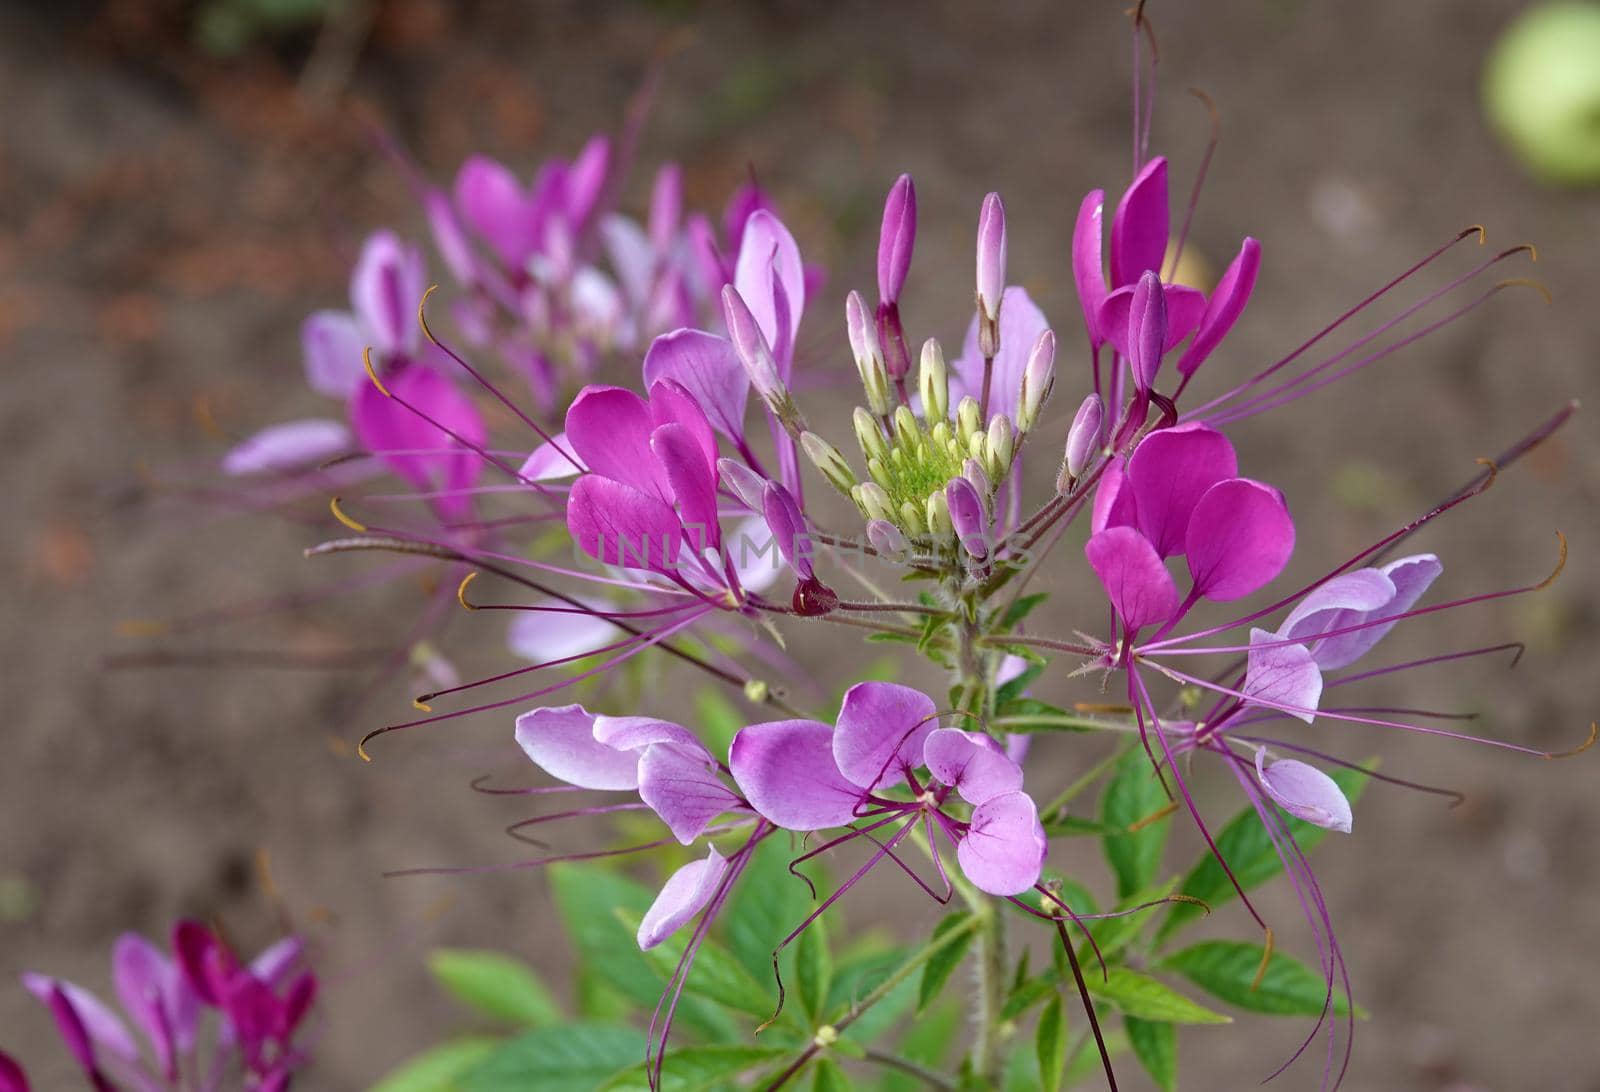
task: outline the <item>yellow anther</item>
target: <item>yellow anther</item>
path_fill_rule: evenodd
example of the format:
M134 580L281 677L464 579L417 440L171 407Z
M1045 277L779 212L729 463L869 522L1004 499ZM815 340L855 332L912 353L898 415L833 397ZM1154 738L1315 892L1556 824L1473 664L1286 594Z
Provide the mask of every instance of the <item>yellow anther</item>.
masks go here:
M330 499L330 510L336 519L345 526L359 533L366 533L370 528L348 516L342 509L340 505L340 497L333 495Z
M159 620L141 619L123 619L116 624L116 631L119 636L130 637L152 637L164 635L168 632L169 628L168 624Z
M458 586L457 593L457 598L462 607L470 611L474 611L480 609L475 605L466 599L466 590L469 584L477 577L478 573L474 570L467 573Z
M1127 829L1127 833L1134 833L1173 814L1179 807L1178 801L1170 801L1167 805L1129 825Z
M417 309L417 318L422 331L427 339L436 346L440 344L431 332L425 316L425 307L430 296L438 287L437 283L429 286L419 301Z
M431 706L422 701L420 698L414 698L412 701L413 706L420 711L430 713L433 711Z
M379 378L371 360L371 347L369 346L363 349L363 361L368 377L375 387L386 397L392 397L391 393L385 387Z

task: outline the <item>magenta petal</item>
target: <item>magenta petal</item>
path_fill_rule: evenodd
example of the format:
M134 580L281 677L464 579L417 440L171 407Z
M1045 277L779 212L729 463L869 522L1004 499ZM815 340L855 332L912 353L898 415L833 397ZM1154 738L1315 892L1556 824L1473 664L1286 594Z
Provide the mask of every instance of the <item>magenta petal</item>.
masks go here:
M274 990L281 985L304 951L304 942L299 936L291 935L282 938L261 951L249 964L249 972Z
M1125 470L1125 459L1113 458L1107 465L1096 488L1091 517L1091 534L1112 527L1138 525L1136 500Z
M1190 521L1201 496L1218 482L1236 476L1237 462L1233 447L1222 433L1203 425L1184 425L1153 432L1140 443L1130 460L1127 473L1136 500L1137 524L1162 558L1183 554Z
M1106 529L1091 536L1085 546L1085 555L1098 576L1117 615L1128 630L1136 630L1148 625L1165 622L1176 612L1179 602L1176 586L1161 559L1147 539L1136 529L1124 526Z
M1146 270L1160 273L1165 257L1169 239L1168 172L1165 157L1156 157L1146 164L1120 200L1114 215L1110 243L1110 270L1112 287L1118 288L1135 283Z
M594 738L596 717L577 705L534 709L517 717L515 739L532 762L555 778L583 788L601 790L629 790L638 787L638 757L637 752L610 747Z
M1296 530L1280 493L1269 485L1237 477L1212 486L1195 507L1186 539L1187 561L1197 592L1214 601L1228 601L1248 595L1275 579L1292 555Z
M609 179L612 159L611 140L603 134L591 138L573 161L567 173L566 185L567 217L574 231L581 231L599 202Z
M675 379L661 378L649 387L649 405L653 425L677 424L686 429L700 451L708 470L714 477L718 456L715 432L704 410L691 392Z
M1025 792L1013 791L994 796L973 809L968 830L957 846L958 862L969 881L987 893L1002 897L1016 895L1028 890L1038 882L1048 847L1048 843L1033 800Z
M712 761L710 754L689 729L675 723L648 717L636 716L619 717L596 715L593 724L593 736L596 741L612 749L630 751L640 751L654 744L670 744L680 749L698 754L703 761Z
M741 806L743 801L720 780L715 762L697 742L691 750L669 743L657 743L645 748L640 756L638 768L640 797L656 814L683 845L690 845L716 817Z
M786 226L768 210L759 207L744 223L740 239L733 283L750 310L785 374L791 358L806 297L804 269L798 246Z
M1179 284L1164 284L1162 293L1166 320L1163 352L1169 351L1183 341L1200 323L1206 304L1206 298L1199 290ZM1129 319L1133 295L1137 285L1120 288L1104 297L1098 312L1098 324L1105 340L1124 356L1129 355Z
M1242 688L1248 703L1276 709L1309 723L1313 721L1323 687L1322 672L1308 647L1298 644L1282 644L1277 634L1252 627L1250 634L1251 649L1248 654L1246 678Z
M1000 346L994 361L991 383L991 412L1014 416L1019 401L1023 375L1034 344L1049 325L1044 314L1022 287L1010 286L1003 291L1000 318ZM978 399L981 395L984 369L976 316L969 325L960 358L952 364L952 406L964 393Z
M348 397L366 380L363 356L368 341L354 315L347 312L324 310L310 315L301 325L301 341L304 371L309 386L319 393L342 400Z
M420 332L415 312L427 287L422 255L416 247L404 243L392 231L379 231L367 238L352 276L351 293L353 309L373 341L374 348L386 354L398 353L415 345Z
M657 337L651 344L644 359L643 376L647 388L664 378L676 380L700 404L714 429L737 441L744 436L744 418L751 384L738 355L729 340L699 330L681 329Z
M1239 253L1222 276L1205 307L1195 339L1178 362L1177 369L1181 375L1188 377L1205 361L1231 330L1247 304L1255 284L1260 265L1260 245L1255 239L1246 237Z
M16 1060L0 1050L0 1092L30 1092L30 1086L25 1072Z
M566 417L566 435L570 449L582 463L595 473L666 499L663 479L657 471L655 457L650 447L650 436L656 424L651 415L651 407L635 392L619 387L591 385L582 390L569 408Z
M121 1019L114 1011L91 992L70 982L32 973L23 973L22 980L25 988L38 1000L51 1008L63 1037L79 1062L87 1069L94 1065L94 1049L104 1049L129 1062L137 1061L139 1053L138 1045ZM72 1042L76 1033L77 1045Z
M832 743L833 755L839 771L852 782L868 790L899 781L904 772L923 766L924 740L937 726L937 707L931 698L914 688L887 682L864 682L851 687L844 697Z
M536 248L539 224L536 209L513 173L500 163L483 156L473 156L462 165L455 179L454 198L462 217L490 246L506 266L519 271Z
M943 784L954 787L963 799L972 804L981 804L993 797L1021 789L1023 781L1022 769L990 737L982 733L942 727L931 733L925 742L924 755L929 772Z
M603 562L628 568L646 569L667 575L675 571L680 553L682 530L677 513L661 499L620 482L591 473L580 478L570 489L567 507L567 526L582 551Z
M802 580L813 580L812 547L804 517L789 491L776 482L766 482L762 497L762 509L764 520L783 558Z
M1311 765L1292 759L1282 759L1265 766L1265 749L1257 748L1256 766L1260 784L1271 799L1290 814L1316 826L1346 833L1351 831L1353 818L1349 801L1334 780Z
M734 780L750 805L769 822L788 830L805 831L845 825L851 821L865 793L844 777L835 763L833 751L834 730L824 723L804 719L753 724L740 730L731 744L729 764Z
M481 449L486 439L486 428L473 403L448 380L426 367L410 364L383 378L385 386L395 397L388 397L371 383L359 389L350 407L352 422L362 445L419 490L463 490L475 483L484 465L482 456L464 446L462 441ZM441 509L457 515L470 507L470 498L460 494L435 501ZM413 409L426 413L433 421L424 420Z
M877 259L877 278L880 302L896 303L904 285L912 258L917 226L917 208L914 184L909 174L902 174L891 187L884 208Z
M683 425L669 422L652 432L651 447L676 501L683 532L696 555L707 549L719 549L721 542L714 463L708 464L703 451Z
M1095 188L1082 199L1075 223L1072 240L1072 267L1075 284L1092 348L1098 348L1107 338L1099 323L1101 306L1107 295L1103 249L1103 227L1104 191Z
M637 940L641 950L647 950L659 944L702 910L712 901L728 870L728 862L711 846L706 858L683 866L670 877L640 923Z
M222 468L225 473L237 476L288 471L312 466L349 449L351 445L350 432L342 422L324 419L305 419L268 426L232 448L223 458Z
M152 1047L158 1069L164 1075L176 1075L175 1061L181 1045L178 1039L179 1022L187 1023L188 1036L192 1040L196 1012L193 995L167 955L139 934L125 933L114 943L112 955L113 980L123 1011L130 1016ZM189 1001L186 1014L180 1014L179 1009L185 999Z

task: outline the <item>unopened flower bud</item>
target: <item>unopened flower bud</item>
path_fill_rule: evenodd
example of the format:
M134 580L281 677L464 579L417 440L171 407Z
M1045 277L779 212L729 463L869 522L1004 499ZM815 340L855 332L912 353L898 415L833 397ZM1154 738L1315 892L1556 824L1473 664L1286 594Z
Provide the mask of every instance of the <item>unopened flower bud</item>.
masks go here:
M880 416L888 413L890 404L890 382L883 358L874 319L858 292L851 291L846 299L847 333L868 404L872 411Z
M1039 414L1053 387L1056 340L1052 331L1047 329L1042 331L1032 348L1023 373L1016 416L1016 425L1019 432L1026 433L1031 430L1038 419Z
M1003 480L1010 468L1015 449L1015 434L1009 418L1002 414L997 414L990 421L986 440L984 465L992 480L998 482Z
M717 465L721 484L727 486L749 510L761 513L764 505L764 491L768 481L743 463L731 458L718 458Z
M887 492L875 482L865 482L852 489L852 496L868 520L890 520L893 514L892 503Z
M864 408L857 406L852 413L852 422L858 442L864 455L869 461L875 459L880 461L888 457L888 449L879 421Z
M866 532L869 543L879 554L891 557L898 557L905 553L907 545L904 535L894 523L886 519L874 519L867 524Z
M1128 314L1128 359L1137 389L1145 392L1152 388L1164 352L1167 327L1165 292L1158 276L1153 271L1146 271L1134 288Z
M981 209L977 238L976 261L976 300L980 315L985 321L980 323L980 330L984 327L997 327L1005 282L1007 258L1007 246L1004 208L998 193L990 193L985 198ZM996 347L981 347L984 356L993 357Z
M931 337L925 343L921 352L919 380L919 390L922 400L924 418L931 423L947 419L949 409L949 388L947 364L939 342Z
M957 538L970 557L981 561L989 556L988 525L983 498L971 482L963 477L953 479L947 484L944 493L948 515Z
M730 284L722 287L722 300L725 320L731 340L757 394L776 412L778 405L788 400L788 395L778 371L776 362L758 323L735 287Z
M1090 393L1080 406L1069 429L1063 465L1057 483L1057 491L1064 495L1089 466L1099 446L1103 415L1103 402L1098 394Z
M908 500L901 503L899 514L899 524L906 533L919 536L927 534L927 528L924 511L912 501Z
M917 208L914 184L909 174L901 174L889 191L883 214L877 262L879 300L886 304L896 303L905 281L912 258L917 224Z
M957 408L956 420L957 424L957 436L966 441L970 441L970 437L982 431L982 424L979 405L976 399L968 395L963 397Z
M897 441L908 445L913 443L919 432L915 416L907 406L901 405L896 408L893 417L893 424Z
M992 484L986 472L978 460L970 457L964 461L962 475L967 480L975 487L982 496L989 496L992 491Z
M852 486L856 484L856 478L840 452L830 443L814 433L808 431L801 433L800 444L806 455L829 482L844 495L850 496Z
M930 494L925 505L925 516L929 531L936 536L950 535L954 529L951 519L951 514L944 490L940 489Z

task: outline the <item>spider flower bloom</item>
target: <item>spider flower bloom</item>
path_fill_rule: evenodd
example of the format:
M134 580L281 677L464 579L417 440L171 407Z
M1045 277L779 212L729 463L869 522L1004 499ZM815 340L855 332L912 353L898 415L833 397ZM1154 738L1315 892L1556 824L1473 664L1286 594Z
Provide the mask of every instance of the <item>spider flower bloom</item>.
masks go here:
M139 934L123 934L113 948L113 980L123 1012L119 1013L81 986L35 973L24 974L23 983L50 1010L65 1044L94 1089L186 1089L196 1073L209 1074L213 1083L231 1080L251 1092L280 1092L288 1088L292 1074L309 1060L294 1040L316 995L316 978L309 972L294 973L302 950L299 940L290 937L268 948L250 964L241 964L207 926L186 920L174 927L171 957ZM203 1015L208 1009L217 1012L217 1024L210 1048L203 1046Z
M746 726L736 736L730 750L729 769L751 807L775 826L798 832L847 826L859 818L873 817L869 830L901 821L901 827L884 845L892 847L920 822L943 833L968 880L985 892L1008 897L1030 889L1038 882L1048 844L1034 802L1022 789L1022 771L993 739L981 733L941 728L933 700L917 690L897 684L871 682L854 685L845 696L835 727L809 720L774 721ZM908 802L888 795L903 785L913 796ZM958 809L953 795L971 808ZM927 770L926 785L917 770Z
M301 329L306 378L313 390L345 402L347 425L319 418L272 425L234 448L224 457L223 470L238 475L301 470L351 448L352 439L418 490L434 494L433 504L444 516L459 517L470 505L467 494L482 470L486 429L475 407L444 374L444 355L424 339L413 314L426 289L426 273L420 252L390 232L381 230L367 239L351 278L352 311L319 311L308 318ZM369 349L373 371L369 377L365 358Z

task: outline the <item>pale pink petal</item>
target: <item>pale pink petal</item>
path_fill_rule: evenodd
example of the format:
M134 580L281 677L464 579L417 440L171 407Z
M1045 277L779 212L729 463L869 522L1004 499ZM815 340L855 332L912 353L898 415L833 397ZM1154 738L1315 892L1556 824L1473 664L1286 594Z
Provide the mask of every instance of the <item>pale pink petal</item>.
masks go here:
M366 379L363 355L370 342L354 315L348 312L325 310L310 315L301 325L301 340L303 364L308 385L319 393L342 400L348 398Z
M683 845L690 845L718 816L742 806L742 800L721 781L715 762L697 742L689 749L670 743L659 743L648 746L641 752L638 769L640 796Z
M904 772L923 766L923 742L937 726L937 707L929 696L911 687L885 682L864 682L851 687L844 697L833 740L833 754L839 771L852 782L866 790L901 781Z
M805 831L841 826L851 822L864 795L862 789L845 778L836 765L832 749L834 729L817 721L792 720L756 724L741 729L732 742L729 764L735 781L749 804L767 820L786 830Z
M694 917L713 900L730 866L714 847L710 847L706 858L683 866L670 877L641 921L637 934L637 942L642 950L653 948Z
M517 717L515 739L532 761L551 776L582 788L602 790L629 790L638 787L638 753L616 749L596 740L594 730L596 717L577 705L536 709Z
M352 441L348 428L341 422L323 419L305 419L268 426L234 447L223 457L222 468L225 473L238 476L289 471L313 466L350 449Z
M649 388L664 377L677 380L699 404L715 429L731 439L741 439L744 434L744 419L751 383L738 355L728 340L700 330L680 329L656 338L647 351L643 366L644 381Z
M1313 721L1323 687L1322 674L1310 650L1302 644L1281 644L1277 634L1252 627L1250 634L1251 649L1248 654L1246 677L1242 690L1248 703L1279 710L1309 723Z
M1333 779L1311 765L1292 759L1282 759L1265 766L1265 749L1257 748L1256 766L1260 784L1271 799L1290 814L1316 826L1346 833L1351 832L1353 817L1349 801Z
M929 772L943 784L954 787L962 798L971 804L980 804L995 796L1021 789L1023 781L1022 770L991 737L982 733L942 727L931 733L926 740L924 754Z
M1034 802L1025 792L1013 791L993 797L974 808L968 830L957 846L958 861L968 880L987 893L1002 897L1016 895L1031 889L1039 880L1048 845Z

